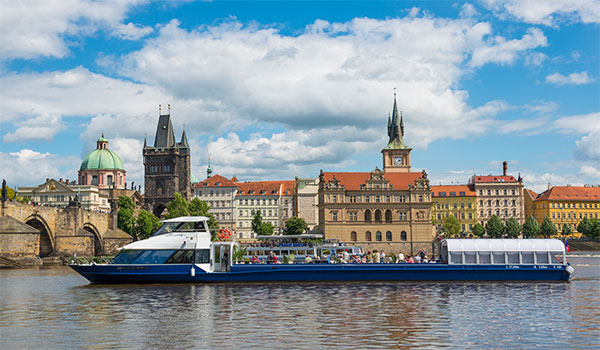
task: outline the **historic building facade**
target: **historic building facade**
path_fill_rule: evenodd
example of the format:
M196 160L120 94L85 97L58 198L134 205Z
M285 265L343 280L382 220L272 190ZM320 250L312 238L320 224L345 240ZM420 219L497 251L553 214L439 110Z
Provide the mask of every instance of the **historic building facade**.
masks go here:
M403 141L404 132L403 117L398 113L396 100L394 97L393 115L388 120L388 145L382 150L384 170L376 168L370 172L321 172L319 179L318 204L319 212L319 227L327 239L336 239L342 242L359 244L366 249L381 249L388 252L401 250L404 254L415 254L419 249L424 248L431 252L434 233L431 217L432 198L429 181L425 172L411 172L410 148Z
M97 141L97 148L89 153L82 162L78 173L79 185L92 185L96 186L100 189L125 189L126 185L126 173L121 160L117 153L108 148L108 140L104 138L103 132L102 135Z
M449 216L453 216L457 218L462 232L466 234L470 234L474 225L477 223L477 203L475 191L466 185L441 185L439 186L431 186L432 196L432 216L436 226L436 229L440 229L444 219Z
M525 216L524 190L522 178L519 176L517 180L514 176L507 175L507 163L503 162L503 175L473 175L469 181L469 185L475 192L477 197L478 211L478 221L484 226L492 215L495 215L505 222L511 218L515 218L520 224L524 224Z
M190 149L184 129L180 142L176 143L169 110L169 114L164 115L160 114L153 148L148 146L145 139L143 150L145 173L145 190L144 197L146 209L152 212L159 217L166 207L169 201L173 199L176 192L180 193L187 201L191 200L192 195L191 180Z
M238 185L234 182L220 175L216 174L204 180L193 185L193 196L207 203L210 208L209 212L213 214L219 223L220 227L230 230L232 232L236 232L236 203L235 199L238 191Z
M578 235L577 227L584 218L593 219L600 219L600 187L596 186L554 186L539 194L529 191L526 194L526 217L532 216L541 224L545 218L549 218L556 226L560 235L565 226L569 226L574 234Z
M319 178L308 178L306 179L296 178L295 193L295 198L294 212L293 216L299 217L304 219L308 226L308 231L310 232L318 228L319 221L318 218L319 213L318 202Z
M104 212L110 212L111 208L109 198L99 190L98 186L89 184L85 185L79 184L75 181L64 180L46 179L46 182L40 185L31 187L19 187L17 190L18 195L33 203L40 205L65 208L76 201L78 206L83 209Z

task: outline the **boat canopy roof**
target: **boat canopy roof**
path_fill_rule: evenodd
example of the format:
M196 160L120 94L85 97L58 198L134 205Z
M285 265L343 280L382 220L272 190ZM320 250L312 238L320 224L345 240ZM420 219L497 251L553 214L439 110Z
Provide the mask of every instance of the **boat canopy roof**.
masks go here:
M323 238L323 234L303 234L299 235L261 235L257 236L257 239L274 240L281 240L302 239L319 239Z
M159 221L163 223L180 222L193 222L208 221L209 219L208 217L202 216L184 216L180 217Z
M564 252L565 248L563 242L557 239L446 239L442 241L442 245L446 245L448 252L477 251L505 252L512 251L533 251L546 252L550 251L555 252Z

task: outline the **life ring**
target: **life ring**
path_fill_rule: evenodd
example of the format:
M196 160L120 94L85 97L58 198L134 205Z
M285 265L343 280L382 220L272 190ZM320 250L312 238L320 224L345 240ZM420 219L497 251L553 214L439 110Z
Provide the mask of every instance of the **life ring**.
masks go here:
M223 229L219 229L218 232L217 237L221 240L226 240L231 238L231 233L229 230L225 229L221 228Z

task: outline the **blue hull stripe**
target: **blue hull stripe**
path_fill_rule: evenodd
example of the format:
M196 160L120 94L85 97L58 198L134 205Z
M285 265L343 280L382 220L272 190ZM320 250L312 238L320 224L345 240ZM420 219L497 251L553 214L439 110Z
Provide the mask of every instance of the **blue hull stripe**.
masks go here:
M195 277L190 274L191 264L157 265L68 265L92 283L205 283L250 282L301 281L568 281L570 276L564 265L457 265L435 264L296 264L292 265L282 264L265 264L233 265L230 272L207 273L195 266Z

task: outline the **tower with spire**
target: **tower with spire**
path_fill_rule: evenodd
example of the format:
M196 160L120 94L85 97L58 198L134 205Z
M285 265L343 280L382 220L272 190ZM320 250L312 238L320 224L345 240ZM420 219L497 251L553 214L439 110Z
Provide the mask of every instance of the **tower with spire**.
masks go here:
M396 98L396 94L394 91L394 103L391 118L388 113L388 132L389 140L387 146L382 150L383 158L383 164L384 172L410 172L411 166L410 153L412 149L405 144L403 140L404 132L404 125L402 112L398 113L398 110Z
M192 193L191 186L191 169L190 148L184 127L180 142L176 142L174 131L170 115L170 104L168 108L168 114L162 114L159 104L159 118L153 147L148 145L145 138L143 151L145 174L144 192L145 207L159 217L169 203L174 197L175 192L180 193L187 201L191 200Z

